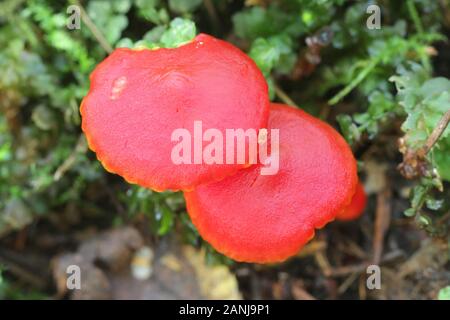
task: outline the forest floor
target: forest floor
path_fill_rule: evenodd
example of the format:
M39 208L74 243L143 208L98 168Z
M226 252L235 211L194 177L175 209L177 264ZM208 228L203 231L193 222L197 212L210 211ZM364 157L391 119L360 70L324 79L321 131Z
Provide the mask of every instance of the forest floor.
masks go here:
M8 284L8 296L20 298L40 297L61 299L66 298L78 299L95 298L106 299L227 298L268 299L436 299L439 290L449 284L450 266L448 262L448 244L443 239L433 238L418 228L413 219L404 217L403 212L408 206L408 186L393 188L393 182L400 180L394 164L369 162L364 179L369 198L365 214L355 222L333 222L317 232L316 237L300 251L298 255L281 264L265 265L233 263L229 266L205 263L204 252L182 243L174 231L168 236L157 239L146 230L143 216L138 216L126 226L112 227L109 222L103 227L84 226L77 215L72 212L52 215L47 219L38 220L23 230L9 234L0 241L0 263L6 267L3 274ZM73 264L80 266L82 275L82 290L67 290L67 266ZM370 265L380 265L382 287L368 290L367 281L371 274L366 268ZM148 274L148 279L139 280L136 269Z

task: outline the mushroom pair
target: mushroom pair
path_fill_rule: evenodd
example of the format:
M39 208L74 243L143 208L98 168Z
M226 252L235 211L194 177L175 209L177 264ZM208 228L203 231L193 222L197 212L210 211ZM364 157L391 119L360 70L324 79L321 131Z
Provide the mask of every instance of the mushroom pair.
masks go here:
M148 50L117 49L95 68L90 78L91 88L81 104L82 126L90 147L107 170L120 175L128 181L158 191L183 189L189 215L204 239L220 252L238 261L262 263L281 261L293 255L314 236L314 231L341 215L344 219L355 215L354 210L347 214L358 183L356 162L347 143L332 127L300 110L285 105L270 104L265 79L253 61L233 45L201 33L190 42L177 48ZM228 129L258 130L263 128L279 130L279 172L274 175L260 175L262 164L236 163L174 163L170 157L174 144L172 133L179 128L191 129L194 121L201 121L204 131L209 129L224 133ZM213 142L204 139L201 148Z

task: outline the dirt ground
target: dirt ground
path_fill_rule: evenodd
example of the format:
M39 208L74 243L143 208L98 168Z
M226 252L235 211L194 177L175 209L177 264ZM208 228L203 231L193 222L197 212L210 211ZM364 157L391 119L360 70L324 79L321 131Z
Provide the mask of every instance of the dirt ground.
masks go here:
M430 237L425 231L419 229L413 220L404 217L402 212L409 205L405 195L409 186L404 186L404 190L393 189L391 183L398 173L387 164L373 163L367 167L364 179L369 196L369 202L365 214L355 222L334 222L317 232L316 237L300 251L298 255L281 264L263 265L233 263L229 266L218 264L207 264L203 251L187 245L174 233L160 239L153 238L145 229L142 219L138 217L127 226L98 228L88 227L67 228L78 221L66 221L74 215L62 214L54 215L52 219L39 221L20 231L13 233L2 239L0 249L0 264L7 266L4 277L15 285L9 289L20 297L36 296L54 299L225 299L401 299L435 299L440 288L449 284L450 268L448 261L448 245L443 239ZM68 276L67 265L80 265L82 290L68 290L66 284ZM381 269L381 288L370 290L366 284L368 278L367 265L379 265ZM142 278L137 275L136 268L147 275Z

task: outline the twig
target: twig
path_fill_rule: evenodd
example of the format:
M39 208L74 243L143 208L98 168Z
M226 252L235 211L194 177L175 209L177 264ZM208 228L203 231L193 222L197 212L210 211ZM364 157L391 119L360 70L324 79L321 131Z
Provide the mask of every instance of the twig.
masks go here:
M350 286L357 278L359 274L357 273L351 273L347 278L338 288L338 294L341 295L347 291L347 290Z
M75 148L66 160L58 167L53 176L54 181L56 181L60 180L67 171L75 164L77 155L80 153L84 153L87 149L87 144L83 134L81 134L78 139L78 141L75 147Z
M354 273L358 273L362 272L366 269L369 264L370 263L359 263L361 264L357 264L339 267L334 269L330 272L329 276L334 277L344 276L348 274Z
M327 245L326 241L320 240L313 240L302 248L302 250L298 253L297 257L305 257L313 255L317 252L319 251L323 251L326 249Z
M425 156L433 147L446 129L450 121L450 110L448 110L439 121L436 127L435 127L425 143L425 145L421 148L419 156Z
M416 8L413 1L412 0L408 0L407 3L407 5L409 13L410 14L416 29L418 33L423 34L424 31L422 23L419 16Z
M301 285L301 281L295 280L291 287L291 292L294 299L299 300L318 300L303 288Z
M358 85L363 81L378 64L380 60L380 58L376 58L369 61L369 62L361 72L344 88L328 101L329 105L334 105L347 95Z
M24 253L19 254L15 252L6 249L0 248L0 264L4 265L7 270L24 281L40 289L45 289L47 285L47 279L49 275L44 269L40 262L42 261L36 261L30 257L23 254Z
M377 198L376 216L375 223L373 245L373 256L372 260L373 264L378 265L380 262L383 250L383 246L385 234L390 224L391 216L391 209L390 205L391 193L389 186L388 185L385 189L378 193Z
M93 22L88 15L84 8L78 0L74 0L75 4L80 7L81 18L96 39L99 43L102 48L109 54L113 51L113 49L101 32Z
M299 107L284 91L276 84L274 84L274 87L276 95L285 103L292 106L299 108Z
M318 264L323 274L327 277L331 275L332 269L328 259L324 252L325 251L317 251L314 256L317 264Z
M426 156L428 152L432 149L443 133L446 129L450 121L450 110L448 110L439 121L437 125L427 139L424 145L416 150L412 148L407 147L404 138L400 138L400 151L404 154L402 163L398 167L403 176L409 179L415 178L418 176L425 175L428 169L428 164L426 160Z
M367 288L365 278L363 275L360 275L359 279L358 292L360 301L361 300L366 300L367 298Z
M339 277L347 275L353 273L360 273L365 271L370 264L373 264L370 262L364 262L357 264L344 266L332 269L329 276L334 277ZM384 255L380 262L380 264L388 263L395 260L400 257L403 257L404 255L402 251L394 251Z
M356 243L351 240L349 240L349 241L345 243L342 249L342 251L352 255L359 258L363 260L367 258L367 255L365 251L359 247Z

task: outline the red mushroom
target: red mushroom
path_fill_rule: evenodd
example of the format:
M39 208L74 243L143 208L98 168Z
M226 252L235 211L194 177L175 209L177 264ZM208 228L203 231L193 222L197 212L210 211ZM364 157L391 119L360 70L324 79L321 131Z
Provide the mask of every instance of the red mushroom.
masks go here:
M350 149L345 141L332 127L300 110L284 105L272 104L269 119L268 130L279 129L279 172L274 175L260 175L263 164L257 164L221 181L199 186L193 191L184 193L189 214L200 235L218 251L238 261L265 263L281 261L297 253L313 236L316 228L320 228L335 218L337 214L349 205L355 191L357 180L356 162Z
M159 191L167 189L176 190L188 190L199 184L218 180L235 173L238 169L248 166L248 163L223 164L217 163L207 164L189 154L185 163L175 163L171 157L175 144L172 134L177 129L186 129L194 135L194 121L201 122L203 132L213 127L224 134L226 128L259 129L267 124L269 108L268 88L264 78L254 62L239 49L228 43L201 33L192 41L177 48L148 50L117 49L96 67L90 78L91 82L90 90L81 105L82 125L90 147L107 170L120 175L130 182Z
M360 217L364 211L367 201L367 197L362 184L359 181L357 185L356 191L353 197L350 205L337 215L336 219L338 220L345 221L354 220Z

